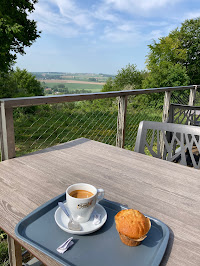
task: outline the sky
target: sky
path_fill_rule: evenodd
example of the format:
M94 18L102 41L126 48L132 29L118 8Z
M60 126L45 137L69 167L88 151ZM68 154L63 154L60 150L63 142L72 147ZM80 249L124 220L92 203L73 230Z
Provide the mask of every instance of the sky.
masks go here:
M159 38L166 36L173 30L178 27L187 19L195 18L200 16L200 0L39 0L35 6L35 10L29 17L37 22L38 30L42 30L41 37L36 40L31 47L25 48L26 54L25 56L18 55L16 66L22 69L26 69L30 72L58 72L81 73L94 73L115 74L129 64L135 64L137 69L141 70L145 69L145 60L149 52L148 45L153 43L153 40L158 41Z

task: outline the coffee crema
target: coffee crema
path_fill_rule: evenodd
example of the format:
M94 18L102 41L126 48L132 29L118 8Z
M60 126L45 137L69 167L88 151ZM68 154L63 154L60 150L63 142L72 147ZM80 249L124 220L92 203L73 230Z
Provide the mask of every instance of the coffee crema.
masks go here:
M71 196L75 198L88 198L93 196L94 194L92 192L85 190L75 190L70 193L68 194Z

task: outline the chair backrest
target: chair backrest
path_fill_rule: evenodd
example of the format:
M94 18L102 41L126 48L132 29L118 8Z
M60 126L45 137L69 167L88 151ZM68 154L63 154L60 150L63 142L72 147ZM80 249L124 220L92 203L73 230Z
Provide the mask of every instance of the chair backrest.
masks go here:
M168 122L171 123L181 124L190 125L195 125L199 126L200 124L200 106L193 106L177 104L170 104L169 115L169 117Z
M199 169L200 167L199 155L200 147L200 127L169 123L156 122L148 121L142 121L139 125L136 141L135 147L134 151L145 154L149 154L155 157L173 162L177 162L183 165L193 166L195 168Z

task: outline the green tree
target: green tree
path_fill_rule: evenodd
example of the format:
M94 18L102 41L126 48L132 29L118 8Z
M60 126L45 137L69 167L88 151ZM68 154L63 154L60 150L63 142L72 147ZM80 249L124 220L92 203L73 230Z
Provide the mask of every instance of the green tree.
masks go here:
M143 88L154 88L165 87L184 86L188 85L189 82L189 78L187 74L186 68L184 67L179 64L173 64L172 62L166 61L162 61L157 65L153 66L153 67L147 76L143 81Z
M185 61L184 64L186 67L188 76L190 77L190 84L200 84L200 17L195 19L187 20L183 23L179 33L181 42L181 46L186 50L187 56Z
M195 19L186 20L182 25L180 29L176 29L171 32L168 36L160 38L158 42L155 42L149 46L150 51L147 57L147 69L149 70L149 74L147 80L143 84L143 88L150 87L154 87L173 86L195 84L199 84L200 82L200 26L200 18ZM177 75L176 73L172 73L177 70Z
M21 70L18 68L14 71L10 71L8 72L10 73L4 74L4 78L0 77L0 98L20 97L37 96L35 95L40 96L44 95L43 88L40 82L36 80L35 76L34 76L30 73L27 72L27 70Z
M126 88L127 87L132 87L132 89L141 89L142 81L142 73L138 70L136 69L136 65L132 64L133 65L129 64L125 67L127 68L123 68L119 71L114 80L114 86L116 89L117 90L122 90Z
M52 88L52 89L54 92L58 91L58 86L56 85L55 84Z
M64 89L65 88L65 84L60 83L59 85L58 83L58 88L60 88Z
M4 73L9 71L14 63L16 59L16 54L19 53L22 55L25 54L24 47L31 46L34 41L39 37L40 32L37 31L36 22L28 18L28 15L34 11L34 4L37 3L37 0L1 0L0 7L0 73L2 72Z
M108 78L104 86L103 86L101 91L103 92L112 91L113 91L114 83L113 84L113 80L110 76L110 78Z
M159 63L159 65L154 67L153 71L151 71L147 77L143 81L143 87L144 89L149 88L170 87L180 86L184 86L188 85L189 81L189 78L186 72L186 68L182 66L179 64L174 64L170 62L166 61L163 61ZM150 106L155 107L159 107L163 106L163 94L157 93L152 93L154 94L149 94L145 95L144 102ZM185 97L183 96L189 93L186 91L181 91L183 92L178 91L179 92L173 92L174 95L179 95L179 97Z
M129 64L126 67L119 70L117 75L116 75L114 79L110 78L109 78L104 86L103 85L102 91L117 91L127 89L141 89L142 83L145 73L144 71L140 71L136 69L136 65L132 64L133 65Z
M95 78L88 78L88 81L92 82L96 82L98 80Z
M113 80L110 76L105 84L102 89L102 92L111 91L129 90L138 89L142 89L142 83L145 78L147 74L147 72L145 71L141 71L137 70L136 65L132 64L128 64L126 67L119 70L117 74ZM129 104L130 104L135 108L141 106L141 101L143 104L144 100L142 95L138 95L137 97L129 97ZM112 106L114 109L117 104L117 103L116 99L104 99L104 103L100 103L103 105Z

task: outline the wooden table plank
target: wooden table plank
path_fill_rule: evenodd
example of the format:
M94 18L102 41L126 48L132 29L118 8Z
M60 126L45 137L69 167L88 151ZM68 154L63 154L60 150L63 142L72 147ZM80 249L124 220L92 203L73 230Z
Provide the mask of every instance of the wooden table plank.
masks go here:
M64 192L67 187L73 183L82 182L90 183L99 188L101 187L105 189L107 199L121 203L161 220L169 226L170 230L170 240L161 265L198 265L200 262L200 240L198 237L200 233L200 198L199 194L200 184L200 178L198 170L168 162L101 143L85 139L80 139L50 148L36 153L2 162L0 164L0 227L15 239L14 229L16 224L25 216L42 204L54 197ZM22 241L17 239L20 243L46 265L59 265L57 262L28 245Z

